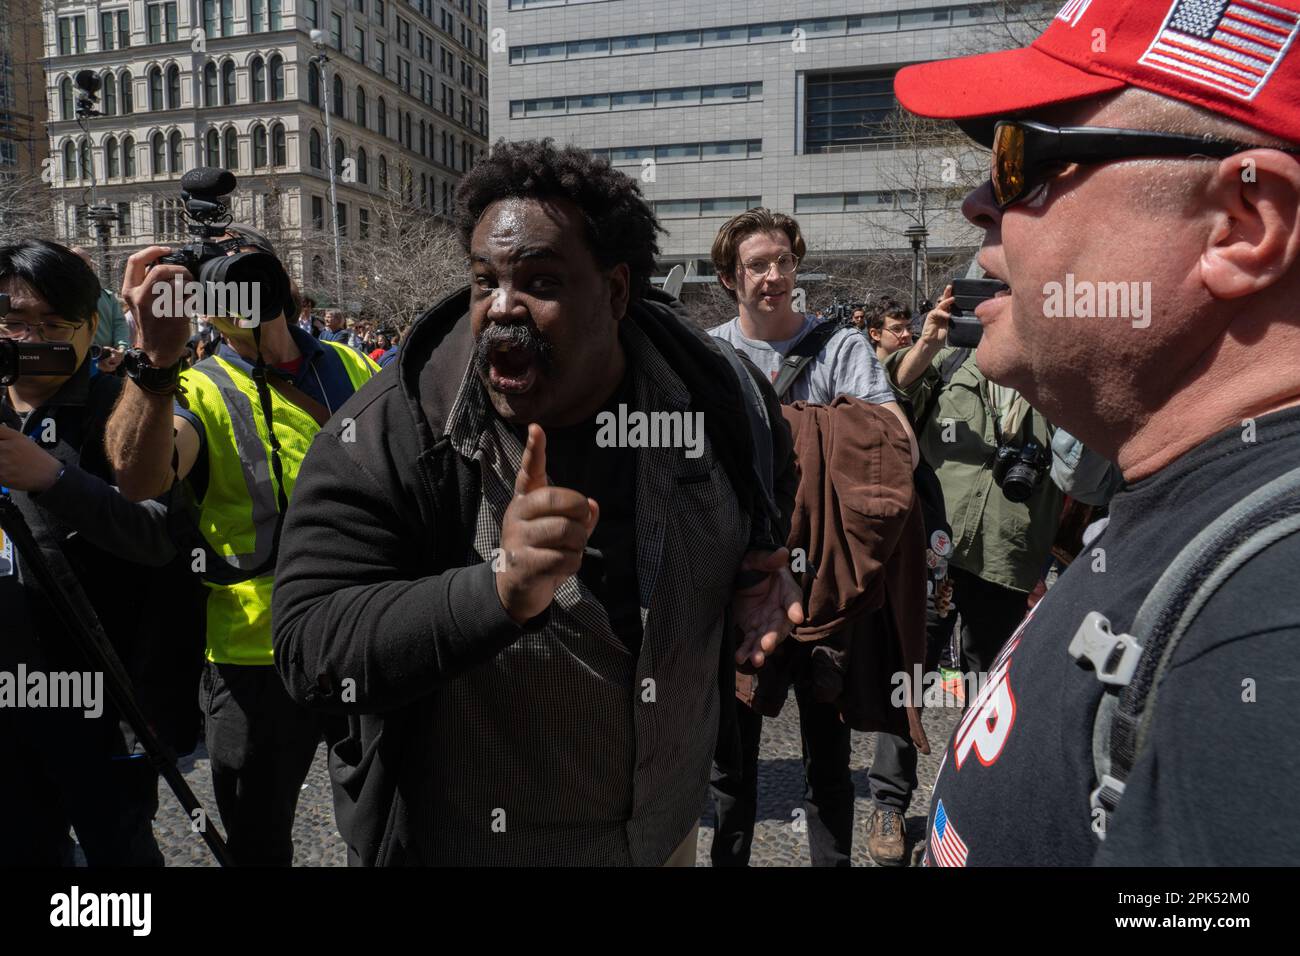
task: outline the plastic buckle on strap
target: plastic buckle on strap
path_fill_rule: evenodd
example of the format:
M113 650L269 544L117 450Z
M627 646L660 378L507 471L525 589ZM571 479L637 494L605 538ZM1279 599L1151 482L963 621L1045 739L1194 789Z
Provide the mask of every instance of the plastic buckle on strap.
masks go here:
M1129 634L1113 634L1109 620L1101 613L1093 611L1088 613L1074 635L1068 648L1069 654L1077 661L1087 660L1092 666L1099 681L1107 685L1124 686L1130 682L1142 655L1142 646ZM1112 667L1107 667L1118 648L1121 652Z
M1111 815L1114 811L1125 788L1125 783L1107 774L1103 774L1099 787L1090 792L1090 805L1093 811L1094 830L1100 839L1104 840ZM1099 818L1100 826L1096 825Z

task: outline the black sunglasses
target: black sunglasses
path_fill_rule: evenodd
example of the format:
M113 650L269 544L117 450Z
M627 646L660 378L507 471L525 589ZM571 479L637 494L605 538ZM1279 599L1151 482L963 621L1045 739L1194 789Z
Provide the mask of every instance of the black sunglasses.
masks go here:
M1000 121L994 126L991 182L994 198L1001 210L1027 198L1051 176L1044 174L1051 166L1063 163L1093 164L1123 159L1154 157L1181 158L1225 158L1250 149L1272 148L1206 137L1138 130L1095 127L1055 127L1031 121ZM1278 151L1295 154L1300 150L1282 149Z

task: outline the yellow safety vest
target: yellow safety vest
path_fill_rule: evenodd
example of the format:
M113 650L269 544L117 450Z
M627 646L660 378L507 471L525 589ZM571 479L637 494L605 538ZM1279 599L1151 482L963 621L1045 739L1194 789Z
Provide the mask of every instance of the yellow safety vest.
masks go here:
M270 441L255 383L249 373L214 355L181 374L189 410L204 424L209 478L198 516L200 530L213 550L241 568L257 568L271 553L278 513L276 484L271 468ZM269 575L232 585L210 584L206 611L207 657L212 662L246 665L273 665L271 630L271 601L273 577ZM299 468L319 427L312 416L270 389L273 424L280 446L286 498L291 497ZM373 361L341 343L321 342L338 352L355 392L379 370Z

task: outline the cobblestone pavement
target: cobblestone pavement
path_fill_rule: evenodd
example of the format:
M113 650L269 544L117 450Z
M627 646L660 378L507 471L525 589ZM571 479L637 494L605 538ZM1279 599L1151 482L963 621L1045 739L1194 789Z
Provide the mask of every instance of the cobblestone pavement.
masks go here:
M810 866L807 833L796 831L793 810L802 805L803 782L797 709L792 698L777 719L764 720L759 769L759 809L751 863L764 866ZM336 829L322 744L304 786L294 827L295 866L346 866L346 849ZM919 785L905 819L909 848L922 836L941 755L961 712L955 708L928 708L924 713L924 723L933 753L920 756L918 766ZM213 865L211 854L190 825L169 787L160 783L161 808L154 826L168 866ZM874 749L874 734L852 734L851 768L857 794L853 842L853 865L872 865L866 850L866 830L871 804L866 776ZM206 752L201 748L181 764L187 780L214 820L217 816ZM697 865L707 865L713 834L712 812L707 810L701 824Z

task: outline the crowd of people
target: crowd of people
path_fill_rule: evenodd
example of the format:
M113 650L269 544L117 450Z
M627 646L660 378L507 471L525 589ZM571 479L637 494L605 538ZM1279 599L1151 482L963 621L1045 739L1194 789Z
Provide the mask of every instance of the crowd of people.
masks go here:
M1300 325L1300 115L1296 58L1281 59L1250 100L1207 94L1203 75L1153 67L1118 41L1107 63L1028 50L906 68L896 82L904 108L953 120L993 153L989 180L965 198L964 215L986 232L977 267L1007 288L975 309L984 331L977 349L949 342L958 297L948 284L919 316L882 293L837 322L795 308L807 240L792 215L759 206L729 219L716 234L710 257L736 316L705 333L653 282L661 227L635 181L585 151L544 141L501 143L460 181L455 214L467 284L405 332L316 306L296 288L250 331L228 315L189 316L158 293L190 272L155 245L129 257L119 298L101 286L85 254L39 237L0 244L1 336L24 347L71 343L75 372L16 376L0 400L0 477L59 579L52 592L6 531L0 574L0 676L85 672L57 605L90 606L156 733L177 753L206 745L221 830L238 865L291 865L298 795L322 740L327 746L337 823L352 865L694 865L702 805L713 800L713 865L747 866L756 828L763 718L798 708L809 855L814 866L849 866L855 826L850 734L875 732L866 851L881 866L1295 863L1300 845L1277 827L1296 777L1294 683L1300 604L1279 579L1300 555ZM96 720L65 706L14 702L0 695L0 757L14 773L0 792L0 864L70 865L75 835L90 865L156 865L157 766L127 716L110 702ZM918 788L918 753L930 753L919 676L959 674L964 713L944 752L921 845L910 846L903 822ZM1150 282L1155 321L1047 317L1042 298L1066 274L1076 283ZM228 224L219 240L278 263L276 247L256 229ZM1147 4L1093 3L1091 16L1160 29ZM1086 8L1054 23L1040 44L1075 53ZM1218 778L1251 795L1249 807L1223 805Z

